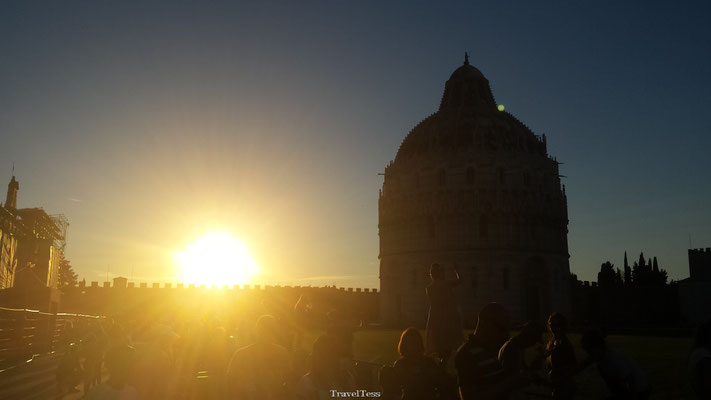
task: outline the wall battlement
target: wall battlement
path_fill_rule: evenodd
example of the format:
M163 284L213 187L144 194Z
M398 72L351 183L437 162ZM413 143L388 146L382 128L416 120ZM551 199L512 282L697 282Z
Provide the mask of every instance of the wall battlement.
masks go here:
M288 286L254 285L214 286L177 283L143 283L130 282L125 278L115 278L113 282L100 282L82 283L76 286L61 288L62 296L60 304L60 311L125 318L131 315L156 316L184 314L189 315L199 315L204 312L230 314L234 317L247 315L255 319L261 314L283 313L293 309L299 299L305 299L318 314L325 315L332 310L339 310L345 314L353 315L365 320L377 320L378 314L379 290L374 288L351 288L331 286Z
M694 254L694 255L698 254L711 253L711 248L707 247L708 248L689 249L688 251L690 255Z
M689 270L691 281L711 281L711 248L706 248L688 249Z
M88 285L81 281L76 287L82 289L113 289L117 290L126 289L144 289L191 290L199 289L206 290L248 291L280 290L279 289L293 290L336 289L340 291L356 293L378 293L378 288L362 288L326 286L321 287L311 286L292 286L270 285L202 285L178 283L147 283L143 282L136 285L136 282L104 282L93 281Z

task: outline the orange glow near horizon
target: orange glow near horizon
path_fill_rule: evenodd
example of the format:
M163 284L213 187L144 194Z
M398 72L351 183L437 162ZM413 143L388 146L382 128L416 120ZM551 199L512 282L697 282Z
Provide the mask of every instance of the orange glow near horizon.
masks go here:
M223 286L224 285L243 285L249 283L252 276L259 272L259 267L244 241L226 232L209 232L187 246L184 250L174 253L174 257L179 269L179 278L182 282L190 284Z

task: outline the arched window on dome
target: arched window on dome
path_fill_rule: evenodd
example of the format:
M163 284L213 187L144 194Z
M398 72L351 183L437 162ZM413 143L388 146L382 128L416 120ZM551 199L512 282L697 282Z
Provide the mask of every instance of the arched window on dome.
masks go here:
M466 180L467 184L472 185L475 183L475 172L473 167L468 167L466 170Z
M524 171L523 174L523 183L525 186L529 186L530 184L530 174L528 171Z
M505 267L502 271L502 285L504 290L508 290L510 285L510 276L509 269Z
M488 220L486 216L482 215L479 220L479 236L483 238L487 237L488 235Z
M438 186L445 186L446 184L446 173L444 169L442 168L437 171L437 182Z
M503 184L504 182L505 184L505 177L504 170L502 167L498 167L500 168L497 168L497 172L499 183Z
M416 188L419 188L420 186L420 177L419 172L416 172L414 176L414 184Z

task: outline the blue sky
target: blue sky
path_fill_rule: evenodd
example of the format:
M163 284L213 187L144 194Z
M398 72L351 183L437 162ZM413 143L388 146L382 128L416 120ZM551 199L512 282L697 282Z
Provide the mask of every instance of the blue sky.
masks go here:
M266 2L16 2L0 3L0 175L9 180L14 159L20 187L20 206L38 206L69 217L68 255L78 273L89 281L122 274L146 281L175 280L171 255L208 229L224 229L244 238L265 269L264 282L295 284L338 284L344 286L377 286L377 192L383 180L379 175L411 128L437 109L446 78L461 64L464 50L490 81L495 99L538 134L547 134L549 152L560 161L569 201L571 271L591 281L606 259L621 267L623 253L654 255L675 280L688 276L686 248L711 246L711 188L709 184L711 136L711 7L708 2L456 2Z

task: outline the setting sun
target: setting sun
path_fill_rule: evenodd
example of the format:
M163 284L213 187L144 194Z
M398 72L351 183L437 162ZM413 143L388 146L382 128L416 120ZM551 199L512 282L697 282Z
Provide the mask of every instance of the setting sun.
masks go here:
M251 276L257 273L259 269L245 242L225 232L210 232L189 245L183 250L175 253L175 258L179 268L179 277L181 281L191 284L224 285L244 284L248 283Z

